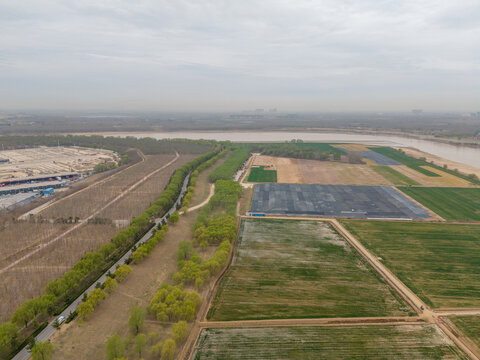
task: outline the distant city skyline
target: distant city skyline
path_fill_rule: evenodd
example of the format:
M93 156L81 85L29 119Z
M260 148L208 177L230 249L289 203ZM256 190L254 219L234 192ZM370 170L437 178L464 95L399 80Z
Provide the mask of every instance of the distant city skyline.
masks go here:
M480 37L480 2L471 0L447 1L369 1L355 2L343 0L254 1L228 2L218 0L169 2L148 0L133 2L118 0L78 1L41 1L25 0L18 2L0 0L0 111L9 109L155 111L234 111L262 109L267 113L276 107L280 111L409 111L413 110L477 112L480 106L480 50L478 44Z

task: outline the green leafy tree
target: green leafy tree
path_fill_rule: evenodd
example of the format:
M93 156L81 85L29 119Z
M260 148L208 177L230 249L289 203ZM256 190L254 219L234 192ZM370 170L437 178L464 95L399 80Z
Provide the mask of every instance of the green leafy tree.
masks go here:
M136 334L140 331L143 326L146 316L146 310L138 306L135 306L131 309L130 314L129 323L129 327L132 332Z
M150 350L150 354L155 358L159 358L161 355L162 347L163 345L161 341L160 341L153 345L151 346Z
M17 308L12 317L12 321L20 327L23 326L27 327L29 322L33 319L34 315L33 307L31 306L31 302L27 301Z
M158 332L152 331L148 333L148 341L150 345L153 345L158 337L159 336Z
M146 347L146 335L144 334L139 334L136 336L134 348L136 353L138 353L139 357L141 357L142 353L145 349Z
M124 264L119 267L118 267L114 273L115 277L116 278L118 282L122 282L132 270L132 268L128 265Z
M187 321L180 321L173 325L173 330L172 328L173 334L174 339L176 343L176 344L180 344L184 342L186 339L188 335L188 326L186 322Z
M17 327L14 323L10 322L7 322L0 324L0 353L5 351L6 352L17 344L18 334Z
M167 339L163 345L161 353L161 359L164 360L171 360L174 358L174 354L176 349L176 344L174 340L172 339Z
M143 245L138 248L132 253L132 258L135 263L140 263L148 254L148 250L145 245L144 247Z
M118 285L117 281L113 278L109 277L108 276L104 284L104 289L107 293L111 293L117 286Z
M52 344L48 341L44 342L36 342L34 346L32 347L31 351L33 359L34 360L48 360L52 359L54 349Z
M194 250L192 242L187 240L183 240L179 242L179 246L177 252L177 261L184 261L189 260L194 256L196 255L195 248Z
M94 307L92 303L88 301L84 301L86 302L83 302L78 306L77 311L79 319L79 322L82 323L84 319L88 318L89 315L94 311Z
M177 211L175 211L169 218L168 220L170 224L174 224L179 221L179 212Z
M112 360L123 357L125 352L125 343L123 339L118 335L114 335L108 339L106 346L106 350L107 360Z
M92 303L93 307L95 307L103 300L107 297L107 293L103 290L100 288L98 288L91 291L88 296L87 301Z

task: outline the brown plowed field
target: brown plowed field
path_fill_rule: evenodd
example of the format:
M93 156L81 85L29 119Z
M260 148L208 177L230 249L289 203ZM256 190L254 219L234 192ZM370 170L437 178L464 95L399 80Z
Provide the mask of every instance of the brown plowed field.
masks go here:
M433 177L425 175L410 168L404 165L398 165L390 167L403 174L422 185L427 186L440 186L465 187L469 187L473 186L473 184L463 179L453 175L447 173L429 166L423 167L429 171L436 173L440 175L439 177Z
M363 164L353 164L337 162L284 158L260 155L255 157L252 165L262 165L269 169L277 170L277 183L315 184L342 185L392 185L392 183L373 170L369 165Z
M309 184L349 185L392 185L392 183L387 180L372 169L370 166L362 164L351 164L336 162L325 162L313 160L298 160L298 164L303 181L300 183Z

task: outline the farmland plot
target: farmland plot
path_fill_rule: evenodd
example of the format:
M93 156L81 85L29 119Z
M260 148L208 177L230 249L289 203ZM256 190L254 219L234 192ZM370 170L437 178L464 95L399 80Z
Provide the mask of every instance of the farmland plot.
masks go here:
M178 160L163 170L154 175L129 193L124 197L104 210L98 217L107 218L114 220L129 220L134 217L139 215L147 208L157 200L167 184L170 177L176 169L197 157L199 155L181 155Z
M224 359L244 360L249 359L378 359L392 360L459 359L469 359L466 355L438 331L434 325L383 325L377 326L332 327L284 327L262 328L229 328L207 329L202 330L192 357L193 360Z
M471 340L480 348L480 316L454 316L449 318L454 324L457 328L461 330Z
M372 169L389 181L395 185L419 185L416 181L388 166L372 166Z
M112 225L96 225L90 224L75 230L54 244L43 249L31 257L11 268L0 276L0 321L4 320L21 304L30 298L44 294L45 286L51 281L61 276L67 271L87 252L96 250L103 244L109 241L119 229Z
M40 223L40 222L17 221L10 219L5 216L0 226L0 267L4 267L19 258L39 244L47 241L51 238L67 230L72 225L66 224L54 224L47 222Z
M233 262L222 281L207 317L212 320L234 320L290 318L384 316L389 315L395 316L408 315L409 310L362 260L352 248L333 230L326 223L310 221L280 220L258 220L248 219L243 222L242 233L238 241Z
M263 166L259 166L257 167L253 167L250 169L250 173L248 178L248 182L277 182L277 171L275 170L266 170Z
M62 218L74 217L84 218L105 204L137 181L165 164L175 157L172 155L152 155L146 157L145 161L136 164L112 176L105 181L93 186L86 190L78 193L47 208L39 214L46 218ZM176 169L176 162L174 166Z
M399 189L442 217L447 220L474 221L480 221L480 188L424 188L400 187Z
M341 220L347 229L355 236L375 255L381 258L383 262L393 273L430 306L437 308L442 307L454 308L465 307L480 307L480 301L480 240L480 225L469 225L438 223L363 221Z

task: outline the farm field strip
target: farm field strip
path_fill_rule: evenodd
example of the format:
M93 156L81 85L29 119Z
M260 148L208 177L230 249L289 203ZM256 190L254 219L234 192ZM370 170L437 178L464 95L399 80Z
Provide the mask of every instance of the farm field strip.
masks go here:
M469 359L466 355L447 338L433 325L385 325L381 326L321 327L297 327L206 329L202 330L193 354L191 358L195 360L212 359L270 359L274 358L289 359L368 359L372 358L391 359L406 359L410 360L421 359Z
M389 181L393 184L396 185L419 185L419 183L405 175L399 172L393 168L389 166L372 166L372 169Z
M250 168L250 173L247 181L250 182L271 182L276 183L277 181L277 172L276 170L266 169L262 166L257 166L259 167L254 167Z
M243 230L238 240L232 264L222 280L217 293L207 316L209 320L231 320L326 317L405 316L411 311L376 274L349 245L346 241L325 223L320 221L272 220L254 220L248 219L243 221Z
M410 157L392 148L388 147L370 147L369 149L407 166L418 172L430 177L438 177L442 175L431 171L424 167L431 165L425 161Z
M402 317L397 317L392 316L388 317L359 317L337 318L318 318L282 319L260 320L247 320L225 321L203 321L198 323L201 328L230 328L249 327L247 328L260 327L311 326L367 326L371 325L373 326L389 324L399 325L425 323L425 319L418 316Z
M382 263L393 273L410 289L428 305L434 308L478 308L480 304L478 294L480 290L480 283L478 279L480 271L480 225L464 225L444 223L392 222L343 220L341 222L374 256L382 259Z
M478 352L480 352L480 316L451 316L447 319L452 322L454 326L462 332L477 348Z
M435 177L431 177L421 173L405 165L401 165L399 166L395 166L395 170L400 173L417 182L420 186L435 187L470 187L473 185L471 183L463 179L447 173L442 173L442 176Z
M373 170L372 166L361 164L352 164L336 162L332 162L298 159L298 167L303 180L297 183L318 184L341 185L392 185L392 182ZM289 171L289 169L284 169L284 171Z
M440 187L436 188L414 187L399 187L400 190L434 212L441 216L446 220L469 221L480 221L480 188L450 188Z

